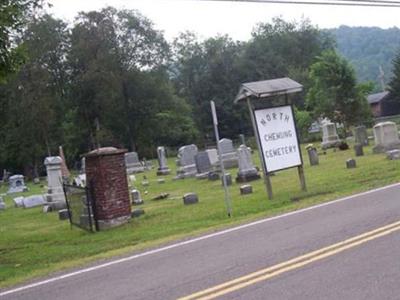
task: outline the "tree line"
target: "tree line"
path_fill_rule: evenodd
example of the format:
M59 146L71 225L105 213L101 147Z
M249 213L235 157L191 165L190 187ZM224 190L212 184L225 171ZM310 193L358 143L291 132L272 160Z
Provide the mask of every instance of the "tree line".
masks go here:
M214 100L220 122L221 137L235 138L239 133L252 134L247 107L232 104L240 83L284 77L289 77L303 84L306 90L294 99L302 133L307 134L307 128L316 117L326 116L349 125L362 121L363 117L347 117L365 111L365 93L371 89L366 85L357 85L354 71L348 63L335 53L335 41L332 35L315 27L307 20L289 23L278 17L268 23L260 23L253 29L250 40L245 42L235 41L226 34L201 40L192 32L183 32L169 44L161 32L155 29L151 21L137 11L108 7L98 11L80 12L72 25L46 14L31 16L13 41L16 46L7 52L18 51L23 53L23 60L14 71L9 68L4 71L3 82L0 86L1 111L0 138L0 166L16 170L37 171L45 156L58 154L58 145L63 145L68 161L74 161L82 154L100 146L114 146L136 151L143 156L152 157L158 145L174 147L190 143L204 144L213 137L209 100Z

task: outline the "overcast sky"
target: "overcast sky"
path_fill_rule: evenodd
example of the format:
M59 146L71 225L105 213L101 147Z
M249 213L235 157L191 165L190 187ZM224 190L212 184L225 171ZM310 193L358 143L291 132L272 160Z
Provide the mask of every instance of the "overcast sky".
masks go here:
M252 29L257 22L270 22L273 17L280 16L287 21L299 20L303 17L309 18L313 24L323 28L332 28L340 25L359 26L375 26L386 28L400 26L400 8L319 6L284 4L278 4L231 2L218 2L187 0L49 0L53 6L50 10L55 16L71 22L79 11L97 10L107 6L112 6L119 8L137 9L154 23L156 29L164 31L166 39L170 40L180 32L187 30L195 31L203 38L214 36L218 34L227 34L238 40L248 40Z

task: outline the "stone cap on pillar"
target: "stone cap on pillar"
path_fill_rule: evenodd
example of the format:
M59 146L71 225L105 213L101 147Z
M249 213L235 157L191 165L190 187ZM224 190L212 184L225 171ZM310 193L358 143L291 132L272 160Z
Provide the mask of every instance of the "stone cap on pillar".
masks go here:
M125 153L127 152L127 149L118 149L114 147L103 147L94 150L88 153L83 155L83 157L87 157L104 156L113 155Z
M61 165L62 163L62 158L59 156L53 156L49 157L46 157L44 163L44 165Z

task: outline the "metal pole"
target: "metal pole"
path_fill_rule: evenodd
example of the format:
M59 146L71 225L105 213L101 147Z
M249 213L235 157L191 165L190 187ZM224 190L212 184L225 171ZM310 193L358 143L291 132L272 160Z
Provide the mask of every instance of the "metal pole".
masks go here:
M254 131L254 135L256 139L260 158L260 162L262 165L264 161L262 151L261 143L258 134L255 119L253 113L253 108L249 97L248 96L247 101L253 127ZM272 200L273 197L272 186L269 174L267 172L265 164L263 167L263 174L264 182L268 196L268 200Z
M225 194L225 202L227 210L228 216L231 217L232 215L232 211L231 207L229 189L228 189L226 180L225 171L223 163L222 158L219 142L218 122L215 105L214 101L210 101L214 128L215 135L217 146L218 155L222 174L224 190Z

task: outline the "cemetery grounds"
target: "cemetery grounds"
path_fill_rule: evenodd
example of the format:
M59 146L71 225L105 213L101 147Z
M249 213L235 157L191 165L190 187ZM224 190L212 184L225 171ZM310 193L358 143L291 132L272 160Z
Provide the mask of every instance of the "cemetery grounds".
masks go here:
M253 194L241 196L239 192L240 184L234 182L229 188L232 200L233 216L228 219L224 199L224 191L220 180L216 181L200 180L193 178L171 181L176 174L175 158L167 159L172 174L165 176L156 176L157 162L153 161L154 168L149 172L136 174L135 187L140 190L144 205L132 207L145 209L145 214L132 220L126 225L106 231L91 233L75 228L71 228L68 221L59 221L57 213L43 213L41 207L29 209L13 208L12 199L20 195L40 194L45 192L45 187L28 183L29 192L4 196L7 207L6 211L0 211L0 287L9 286L57 271L75 267L116 256L122 256L137 251L234 225L298 209L344 196L394 183L400 181L400 160L391 161L387 159L385 154L372 154L372 146L364 148L365 156L355 157L351 144L349 150L336 152L330 148L324 156L319 149L320 165L311 167L303 144L302 146L303 158L308 191L302 193L295 168L279 172L271 178L273 187L274 197L273 201L268 200L262 179L250 183L253 187ZM199 204L183 205L182 195L189 192L196 192L199 197ZM356 159L357 167L353 169L346 169L345 161L351 157ZM150 200L162 193L169 193L169 198L161 200ZM144 174L150 183L149 187L143 187L141 183ZM256 151L252 156L256 165L260 166L259 157ZM236 176L237 169L229 169L233 180ZM9 187L3 185L0 189L0 193L6 193ZM166 182L162 184L157 183L158 178L165 178ZM42 177L41 184L46 184L46 179Z

